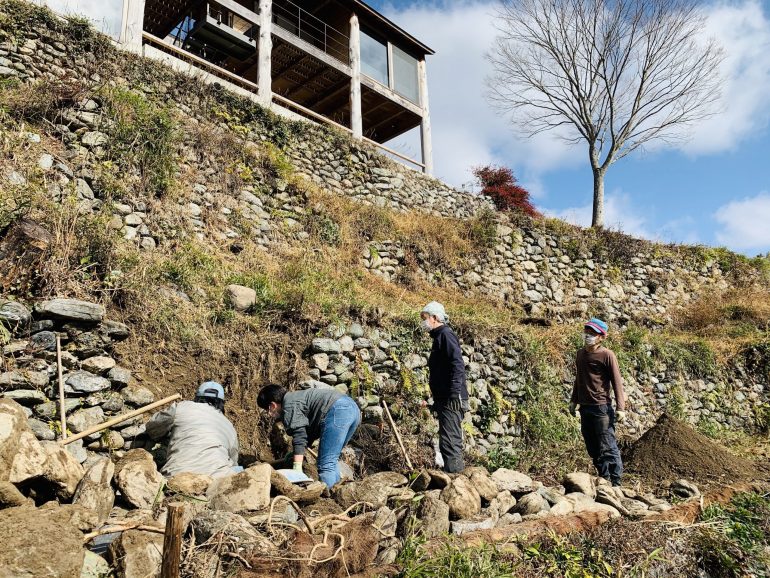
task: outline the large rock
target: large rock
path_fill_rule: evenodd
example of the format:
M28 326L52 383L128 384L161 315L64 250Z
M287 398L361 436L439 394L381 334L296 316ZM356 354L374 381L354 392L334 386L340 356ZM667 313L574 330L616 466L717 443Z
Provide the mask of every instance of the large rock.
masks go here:
M35 304L34 311L37 317L42 318L47 318L90 323L97 323L101 322L105 314L105 310L103 306L98 304L72 299L54 299Z
M272 467L268 464L260 464L246 469L241 473L215 479L208 490L209 504L212 509L222 510L235 513L260 510L268 506L270 502L271 477Z
M189 472L183 472L168 479L167 487L170 492L191 496L205 495L213 480L211 476Z
M195 516L191 522L191 526L196 544L200 545L213 539L219 534L226 536L228 540L232 540L243 545L245 549L263 552L271 552L276 548L268 539L263 536L242 516L229 512L214 510L204 510Z
M313 353L341 353L341 346L339 342L333 339L325 338L316 338L312 340L311 348Z
M7 481L0 481L0 509L25 505L31 501L22 494L15 485ZM34 503L30 504L34 506Z
M451 533L459 536L471 532L490 529L495 527L498 520L496 517L479 517L469 520L460 520L451 522Z
M103 578L110 575L110 567L108 562L100 556L86 549L83 567L81 571L80 578Z
M671 483L670 488L670 492L676 496L683 499L695 498L700 497L701 493L697 485L690 481L685 479L680 479Z
M58 497L65 499L71 499L85 473L84 469L77 459L58 443L50 441L41 442L41 446L46 455L43 478L55 486Z
M105 415L102 407L97 405L93 407L82 409L75 412L67 419L67 424L68 428L77 433L83 432L104 422L105 420Z
M116 366L116 362L113 358L106 356L94 356L83 361L81 365L82 369L91 373L98 375L103 375Z
M574 472L567 475L562 482L567 493L576 492L580 492L594 499L596 496L596 487L590 474L582 472Z
M256 304L257 294L255 290L251 288L239 285L228 285L225 289L225 295L232 308L237 311L244 312L248 310Z
M129 385L122 390L121 394L126 404L135 407L141 407L154 402L155 398L154 394L147 388L139 386L133 386Z
M12 400L0 399L0 481L8 481L18 484L44 475L47 455L37 439L27 425L27 418L22 406Z
M499 518L511 511L516 504L516 498L508 491L498 492L498 495L490 502L489 509L495 509Z
M158 471L151 454L142 449L132 449L115 465L115 482L122 495L123 499L136 508L151 509L157 497L162 499L161 490L165 482L164 478Z
M0 387L4 390L31 389L39 389L48 385L50 378L47 371L14 370L9 372L0 373Z
M343 507L347 508L358 502L366 502L371 504L375 507L381 507L386 505L390 497L404 494L408 480L405 476L394 472L380 472L359 481L339 484L335 486L334 491L337 500Z
M134 530L123 531L110 545L109 554L118 578L155 578L160 576L163 547L163 534Z
M31 323L32 317L30 311L20 303L13 301L8 301L0 300L0 324L4 325L12 331L27 327Z
M532 479L528 476L519 472L505 468L500 468L491 475L492 480L496 483L499 491L508 491L514 494L520 494L532 492L536 489Z
M479 467L467 467L462 474L469 478L478 492L482 499L489 503L492 500L498 495L499 491L497 483L491 479L486 469Z
M89 394L108 389L112 386L109 380L86 371L77 371L70 374L65 381L65 392L76 394Z
M517 502L514 508L514 512L522 515L523 516L536 514L548 508L547 502L538 492L531 492L521 497Z
M440 498L441 490L433 490L426 493L420 503L417 514L418 517L421 521L421 532L427 540L447 534L450 528L449 513L449 505Z
M284 476L280 472L273 470L271 474L271 483L273 492L287 497L298 504L309 504L318 500L327 486L322 482L313 482L304 487L291 482Z
M471 481L463 475L458 475L449 486L442 490L440 496L442 500L448 504L450 512L450 518L454 520L471 518L481 512L481 497Z
M93 511L97 514L99 522L103 523L107 518L114 504L115 495L111 484L115 468L111 460L107 458L100 458L89 467L77 488L73 498L73 502Z
M0 578L54 578L71 577L76 578L80 575L84 560L83 534L80 529L82 512L77 511L77 507L69 506L36 508L25 506L0 510Z
M21 389L8 391L1 394L1 397L13 400L23 405L28 406L38 405L47 401L47 399L44 393L38 390Z

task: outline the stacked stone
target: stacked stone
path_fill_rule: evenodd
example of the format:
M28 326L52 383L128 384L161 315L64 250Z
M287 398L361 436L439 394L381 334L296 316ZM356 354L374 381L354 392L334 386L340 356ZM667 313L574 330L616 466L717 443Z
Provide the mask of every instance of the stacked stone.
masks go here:
M390 240L370 244L362 253L361 263L366 269L388 281L394 281L399 272L403 269L406 253L397 242Z
M105 319L105 309L99 304L70 299L55 299L37 303L32 311L15 301L0 301L0 322L12 331L14 337L3 347L4 371L0 372L0 397L19 402L28 418L29 426L39 440L51 441L61 436L56 345L57 336L61 338L63 375L68 435L79 433L112 418L155 401L153 393L135 383L129 370L119 365L112 354L114 344L127 338L130 332L124 324ZM65 446L83 464L90 452L112 452L130 449L132 440L145 431L140 416Z

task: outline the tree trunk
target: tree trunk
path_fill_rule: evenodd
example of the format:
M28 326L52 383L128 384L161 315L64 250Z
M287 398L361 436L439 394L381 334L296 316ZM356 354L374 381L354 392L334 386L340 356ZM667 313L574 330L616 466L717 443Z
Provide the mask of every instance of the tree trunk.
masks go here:
M604 217L604 171L600 168L593 168L593 204L592 227L601 228L603 227Z

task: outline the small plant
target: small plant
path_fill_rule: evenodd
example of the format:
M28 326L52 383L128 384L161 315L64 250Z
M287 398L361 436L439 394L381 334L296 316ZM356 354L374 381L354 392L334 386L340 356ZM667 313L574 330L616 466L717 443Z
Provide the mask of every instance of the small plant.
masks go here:
M541 217L540 213L535 209L530 200L530 193L518 184L511 169L505 167L487 166L473 168L473 174L478 180L482 188L480 193L491 198L498 210L515 211L531 217Z

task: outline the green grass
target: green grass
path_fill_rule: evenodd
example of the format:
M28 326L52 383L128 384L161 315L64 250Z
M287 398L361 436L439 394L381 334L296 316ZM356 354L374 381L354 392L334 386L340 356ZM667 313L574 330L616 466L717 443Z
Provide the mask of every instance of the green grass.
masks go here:
M451 542L446 543L436 552L429 553L423 549L420 539L412 537L407 539L405 546L397 561L401 569L397 576L401 578L445 578L450 576L454 578L511 578L515 576L513 563L508 555L500 553L494 546L488 545L471 548L463 547Z

